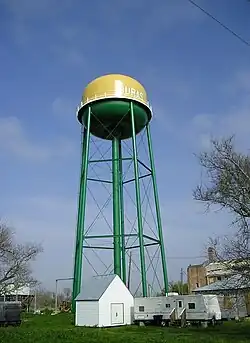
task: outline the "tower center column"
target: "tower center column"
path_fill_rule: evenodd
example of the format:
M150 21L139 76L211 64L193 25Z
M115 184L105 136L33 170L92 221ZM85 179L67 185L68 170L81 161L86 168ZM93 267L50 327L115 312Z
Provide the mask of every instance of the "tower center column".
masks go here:
M112 141L112 159L113 193L113 227L114 243L113 241L114 249L114 273L121 277L121 236L120 238L121 232L121 223L120 200L120 163L119 156L120 142L118 138L114 137Z

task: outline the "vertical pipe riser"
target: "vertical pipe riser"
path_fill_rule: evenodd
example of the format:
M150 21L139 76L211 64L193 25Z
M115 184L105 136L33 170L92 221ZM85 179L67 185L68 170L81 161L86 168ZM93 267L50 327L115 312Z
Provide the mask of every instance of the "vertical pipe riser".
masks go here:
M154 195L156 211L157 223L158 229L158 233L160 244L161 258L162 262L163 276L165 292L168 293L168 279L167 268L165 252L164 243L164 239L163 234L161 217L159 199L157 186L156 175L153 152L151 136L149 124L148 123L146 127L148 144L150 162L152 174L152 178Z
M121 238L120 236L121 232L121 228L120 205L120 188L119 165L119 141L115 136L112 141L112 163L113 185L113 224L114 246L114 274L115 274L121 277Z
M133 152L134 170L135 176L135 180L136 202L137 209L138 227L138 234L140 249L141 272L142 288L142 292L144 297L148 296L147 295L147 291L146 270L145 259L144 248L143 229L142 216L141 201L140 190L139 175L139 171L137 153L136 139L135 124L134 111L133 104L131 101L130 106L131 119L132 129L132 134Z
M124 207L123 188L123 175L122 156L122 148L121 141L119 141L119 172L120 192L120 213L121 227L121 250L122 270L122 279L125 284L126 284L126 259L125 242L125 238L124 233L125 235L124 220Z

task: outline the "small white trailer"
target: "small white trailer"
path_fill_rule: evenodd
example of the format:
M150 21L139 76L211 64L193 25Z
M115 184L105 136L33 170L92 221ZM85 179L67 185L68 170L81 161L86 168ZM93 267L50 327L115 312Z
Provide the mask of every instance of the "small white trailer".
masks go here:
M135 298L134 303L134 319L135 323L152 323L164 326L173 323L179 323L183 324L187 322L209 322L214 323L221 320L221 312L217 296L215 295L169 295L165 297Z
M169 323L174 320L174 315L175 309L174 305L172 301L166 297L162 296L158 297L140 297L134 299L134 323L139 324L143 323L145 324L150 323L154 323L157 325L164 325Z
M221 320L221 312L218 299L216 295L184 295L176 297L175 303L176 305L177 319L181 319L179 317L183 308L185 308L186 312L186 321L205 322L209 322L214 323Z

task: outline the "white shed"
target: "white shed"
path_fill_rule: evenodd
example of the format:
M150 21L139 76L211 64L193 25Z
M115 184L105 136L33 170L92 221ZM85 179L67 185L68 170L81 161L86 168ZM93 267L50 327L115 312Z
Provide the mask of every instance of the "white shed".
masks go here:
M76 298L76 305L75 326L88 326L107 327L125 325L130 325L132 322L132 317L134 302L134 298L119 276L115 275L107 275L109 276L93 277L90 284L85 286L78 296Z

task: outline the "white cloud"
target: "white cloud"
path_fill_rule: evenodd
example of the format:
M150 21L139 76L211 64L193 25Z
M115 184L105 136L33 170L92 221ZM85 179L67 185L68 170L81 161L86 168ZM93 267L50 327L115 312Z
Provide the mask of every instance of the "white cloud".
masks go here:
M207 251L206 251L209 241L209 237L218 237L231 232L231 217L224 211L216 211L213 209L206 214L204 205L193 200L191 194L189 198L184 198L176 200L165 200L161 201L161 209L167 259L170 280L179 280L180 270L182 268L186 269L189 264L194 264L203 262L207 255Z
M179 116L173 116L169 111L165 111L165 114L160 108L159 115L156 114L156 118L161 121L162 127L165 127L166 132L170 132L175 138L181 142L185 141L185 144L193 149L193 150L206 148L209 146L211 138L217 138L228 137L235 134L236 144L240 149L249 149L250 121L250 102L244 97L239 101L233 99L225 105L225 109L219 112L195 114L188 120L183 120L180 122ZM248 86L246 83L245 92Z
M170 1L151 2L150 0L135 0L137 1L129 0L125 1L119 0L109 0L109 6L104 2L100 1L99 5L97 8L98 14L105 15L111 22L116 24L124 14L129 15L129 13L137 13L141 15L140 20L139 27L143 28L147 26L150 21L151 24L149 34L145 38L141 34L141 39L146 38L148 42L150 38L154 38L154 34L168 30L173 28L176 24L193 22L198 23L205 16L188 3L180 0Z
M224 113L218 113L204 116L203 114L194 116L192 122L188 126L186 131L189 139L197 143L197 137L201 144L201 148L204 147L204 141L206 148L209 140L210 142L211 137L217 138L228 137L235 134L236 142L237 146L241 149L249 148L250 122L249 111L250 113L250 105L245 105L245 104L237 108L233 107L229 109Z
M7 205L5 204L6 210L2 216L2 220L15 229L18 240L22 242L35 242L43 245L44 251L33 265L34 275L46 286L53 287L56 278L61 277L68 277L72 276L73 257L74 242L76 223L77 199L58 197L52 195L44 196L19 196L14 195L6 198Z
M2 5L3 5L15 16L22 19L26 19L30 18L31 19L35 17L40 18L44 16L50 16L51 14L55 14L63 10L67 9L70 5L73 6L69 0L45 0L41 1L33 0L1 0Z
M192 121L193 123L195 128L203 130L208 130L210 129L212 125L211 116L208 114L202 114L194 116Z
M86 65L84 54L82 52L82 47L79 43L79 40L84 30L86 39L87 28L76 26L74 22L70 25L65 23L65 19L62 24L59 19L61 14L65 14L69 8L73 8L73 4L67 0L45 0L41 1L29 0L2 0L3 4L10 13L10 18L7 24L8 30L11 34L16 44L23 46L31 45L34 41L37 42L38 37L42 40L41 43L50 50L49 52L56 56L56 58L64 63L79 66ZM53 26L50 25L50 34L49 39L43 36L43 32L36 27L34 31L34 23L40 20L42 20L43 27L47 26L44 21L52 22L58 20L57 24ZM43 42L45 38L47 42Z
M231 77L229 81L222 83L219 88L221 91L230 96L234 95L238 95L243 92L245 96L248 92L248 96L250 92L250 71L248 70L241 70L234 73L233 77Z
M15 117L4 117L0 119L0 152L4 154L5 153L20 157L28 160L37 161L46 161L52 158L57 157L67 156L74 153L74 147L71 141L67 139L63 138L59 138L54 142L47 144L34 141L29 138L27 133L21 123L19 119Z
M154 21L156 25L152 28L153 31L166 30L172 29L174 27L179 23L185 24L195 23L195 24L199 23L203 20L204 16L201 12L197 10L187 2L179 1L172 2L162 2L162 5L158 6L154 6L153 10L150 14L150 20Z
M70 65L78 67L80 66L81 68L86 66L86 60L81 50L81 47L76 44L67 44L67 43L63 41L62 43L54 43L51 47L51 51L58 59L59 60L66 64L70 64Z
M61 117L68 117L72 118L72 113L73 115L76 110L77 104L72 105L74 104L73 103L61 97L56 97L52 103L52 110L54 114L60 118Z

